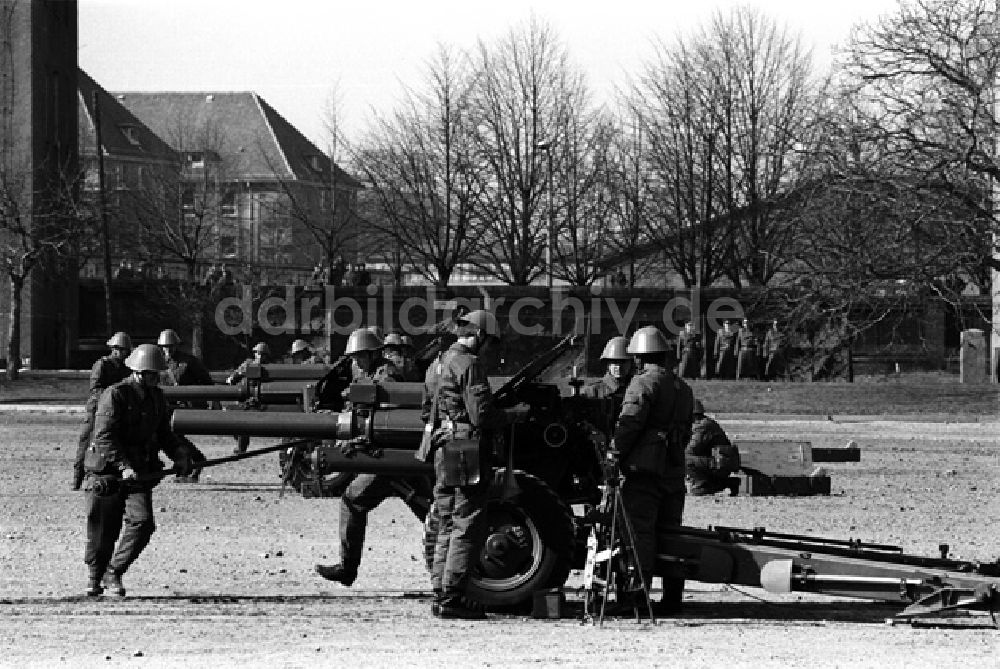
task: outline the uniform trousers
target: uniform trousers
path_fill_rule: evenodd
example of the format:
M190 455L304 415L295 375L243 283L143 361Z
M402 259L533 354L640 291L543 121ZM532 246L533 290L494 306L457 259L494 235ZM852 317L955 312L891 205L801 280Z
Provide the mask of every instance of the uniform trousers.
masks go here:
M639 563L647 586L651 583L656 560L658 537L665 534L667 528L681 524L685 500L685 486L683 478L674 480L666 480L656 475L644 473L630 473L626 476L622 489L622 499L632 524ZM663 579L665 592L668 588L667 579Z
M135 491L124 484L117 492L108 496L99 496L92 490L86 490L87 539L84 560L88 566L90 578L100 579L107 570L119 575L125 573L146 546L155 530L151 490L145 485Z
M435 483L434 494L435 503L440 517L440 521L431 574L432 589L446 598L462 596L465 592L472 569L476 563L486 528L485 508L487 496L487 487L485 479L478 484L471 486L445 486Z
M340 521L339 519L341 563L347 573L356 574L362 558L366 531L368 513L376 508L386 499L392 497L403 497L393 484L397 480L412 488L418 496L429 497L431 493L429 480L421 477L401 479L384 475L368 474L358 474L341 497ZM414 514L422 521L426 517L427 509L414 498L403 500Z

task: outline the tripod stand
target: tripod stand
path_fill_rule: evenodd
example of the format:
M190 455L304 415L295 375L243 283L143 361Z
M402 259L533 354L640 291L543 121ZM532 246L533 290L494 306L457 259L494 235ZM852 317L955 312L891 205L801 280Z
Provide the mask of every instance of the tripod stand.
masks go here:
M588 541L588 549L584 575L584 621L603 623L610 601L612 610L621 611L631 607L637 622L647 613L650 623L655 623L648 586L640 568L632 525L623 504L621 491L622 475L611 455L605 467L605 483L602 487L602 498L600 504L592 513L593 524Z

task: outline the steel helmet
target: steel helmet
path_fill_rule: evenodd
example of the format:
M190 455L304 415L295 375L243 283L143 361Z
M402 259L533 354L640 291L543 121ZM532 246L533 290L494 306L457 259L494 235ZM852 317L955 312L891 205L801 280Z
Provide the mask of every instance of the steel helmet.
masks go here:
M132 351L125 361L125 366L137 372L152 371L162 371L168 368L166 358L162 350L157 345L149 344L141 344Z
M132 343L128 334L122 331L118 331L105 343L110 348L115 348L132 349Z
M290 349L292 354L298 353L311 350L311 346L308 342L303 339L296 339L292 344Z
M616 336L607 342L600 357L601 360L630 360L632 356L627 352L628 342L627 338L623 336Z
M351 354L362 351L378 351L382 346L379 338L368 328L361 328L351 333L348 340L345 350L345 354Z
M694 405L693 414L705 414L705 409L703 404L701 400L695 399Z
M401 347L405 345L402 335L396 332L389 332L385 337L383 341L383 346L392 346Z
M365 328L374 334L377 339L381 342L383 338L382 330L377 325L373 325Z
M455 319L459 325L459 336L471 334L477 329L485 331L487 335L497 336L499 331L496 317L488 311L484 310L474 310Z
M669 350L668 344L666 338L660 330L654 326L646 326L636 331L629 342L627 349L628 354L641 354L664 353Z
M164 329L159 335L157 345L162 346L178 345L183 341L173 329Z
M263 342L259 342L253 346L252 351L258 353L262 355L270 355L270 350L267 344Z
M413 348L414 346L412 336L404 334L401 337L402 345L408 347Z

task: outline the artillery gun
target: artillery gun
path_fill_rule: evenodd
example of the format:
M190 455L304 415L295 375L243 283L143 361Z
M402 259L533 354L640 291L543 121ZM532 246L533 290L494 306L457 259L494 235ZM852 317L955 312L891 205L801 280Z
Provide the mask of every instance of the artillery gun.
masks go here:
M508 411L508 427L492 440L491 456L495 469L486 510L488 531L467 593L490 608L527 602L536 591L564 585L571 569L584 567L588 535L604 482L610 401L581 395L579 381L571 380L568 394L559 382L582 344L570 336L498 388L494 396ZM956 610L1000 611L1000 562L987 564L949 559L944 551L936 558L904 554L900 547L772 532L764 530L717 527L705 529L677 526L659 547L655 573L706 582L762 587L772 592L802 591L896 602L907 605L899 615L902 619ZM432 467L414 458L424 427L420 417L421 383L352 384L349 389L350 411L312 410L295 415L252 412L175 411L173 429L184 434L235 434L308 440L316 445L308 453L309 465L314 472L368 472L407 476L432 475ZM438 530L433 510L425 523L425 549L432 548Z

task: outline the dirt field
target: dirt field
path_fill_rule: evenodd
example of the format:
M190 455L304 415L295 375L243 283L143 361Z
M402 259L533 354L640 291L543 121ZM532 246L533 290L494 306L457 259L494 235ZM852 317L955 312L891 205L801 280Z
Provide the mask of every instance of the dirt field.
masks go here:
M306 500L293 493L279 499L274 456L208 470L199 485L165 482L153 492L158 528L149 547L126 576L127 600L82 598L86 572L83 562L83 494L69 491L70 465L78 425L76 416L0 412L0 666L91 666L335 666L607 666L940 667L997 666L1000 636L985 615L951 620L942 625L888 625L884 622L899 606L796 595L781 596L689 583L685 614L650 627L614 618L598 629L574 618L550 622L503 614L481 623L441 621L430 617L426 578L420 557L420 527L398 501L387 502L371 518L367 551L359 579L349 590L313 575L313 563L336 561L337 500ZM853 438L862 448L862 462L830 465L834 495L814 498L689 498L685 523L696 526L719 524L899 544L908 552L936 555L938 543L950 543L954 557L984 560L1000 558L996 522L1000 515L1000 423L743 421L725 423L732 436L808 439L821 446L840 446ZM229 454L231 439L201 439L209 458ZM570 591L571 609L579 613L578 596ZM579 573L567 585L578 587Z

